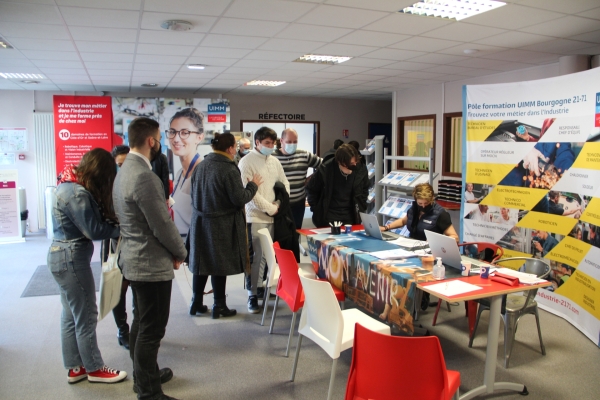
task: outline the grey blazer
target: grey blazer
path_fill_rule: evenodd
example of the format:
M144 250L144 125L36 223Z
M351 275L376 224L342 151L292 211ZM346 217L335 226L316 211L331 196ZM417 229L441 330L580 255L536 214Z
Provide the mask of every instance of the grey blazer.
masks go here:
M173 258L184 260L187 255L184 243L167 209L162 183L158 177L148 166L142 158L134 154L128 154L116 177L113 188L113 199L115 211L120 223L122 237L120 263L125 278L132 281L144 281L153 282L170 280L174 279Z

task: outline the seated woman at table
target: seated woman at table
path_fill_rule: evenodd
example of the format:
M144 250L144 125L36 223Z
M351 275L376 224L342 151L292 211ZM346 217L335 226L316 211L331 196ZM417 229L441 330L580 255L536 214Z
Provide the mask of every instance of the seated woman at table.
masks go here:
M381 231L388 231L388 230L402 227L406 225L410 233L410 237L419 240L426 240L425 229L454 238L458 242L459 238L452 224L449 213L441 206L434 202L434 191L432 186L427 183L423 183L416 186L413 192L413 196L415 200L405 216L380 228Z

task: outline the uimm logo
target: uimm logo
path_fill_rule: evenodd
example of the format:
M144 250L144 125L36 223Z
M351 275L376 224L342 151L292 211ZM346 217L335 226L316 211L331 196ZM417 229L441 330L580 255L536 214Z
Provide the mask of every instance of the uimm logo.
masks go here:
M227 104L221 103L208 104L208 122L223 122L223 123L227 122Z
M600 127L600 93L597 93L596 95L595 114L595 127Z

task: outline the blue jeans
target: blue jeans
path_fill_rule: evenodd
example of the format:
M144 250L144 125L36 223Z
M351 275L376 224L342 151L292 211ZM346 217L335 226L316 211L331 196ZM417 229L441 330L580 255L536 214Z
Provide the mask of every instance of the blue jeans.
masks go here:
M49 250L47 261L49 269L60 288L60 294L63 307L61 319L61 335L63 359L65 368L72 369L83 365L87 371L92 372L100 369L105 365L97 344L96 329L98 314L94 279L90 264L94 249L92 241L87 240L75 242L53 242Z

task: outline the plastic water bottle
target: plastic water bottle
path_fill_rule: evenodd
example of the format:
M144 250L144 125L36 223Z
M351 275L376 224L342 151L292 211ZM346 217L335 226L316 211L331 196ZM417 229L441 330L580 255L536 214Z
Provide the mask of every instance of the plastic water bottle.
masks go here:
M437 262L433 269L433 276L435 280L443 280L445 277L445 267L443 266L441 257L437 257Z

